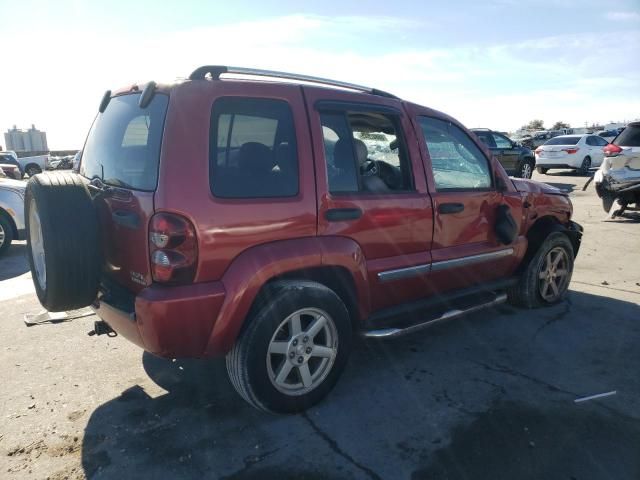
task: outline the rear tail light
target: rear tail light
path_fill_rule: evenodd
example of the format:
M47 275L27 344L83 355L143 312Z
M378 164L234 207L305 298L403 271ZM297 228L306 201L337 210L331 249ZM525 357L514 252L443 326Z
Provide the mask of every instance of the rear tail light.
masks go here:
M565 148L561 150L565 152L568 154L574 154L578 152L579 150L579 148Z
M610 156L614 156L622 152L622 148L616 145L612 144L608 144L603 149L605 154Z
M540 147L538 147L535 151L534 153L537 154L539 154L544 150Z
M151 270L154 281L164 283L177 283L182 284L192 282L195 276L197 262L198 250L195 229L189 220L179 215L166 213L158 213L152 217L149 229L149 239Z

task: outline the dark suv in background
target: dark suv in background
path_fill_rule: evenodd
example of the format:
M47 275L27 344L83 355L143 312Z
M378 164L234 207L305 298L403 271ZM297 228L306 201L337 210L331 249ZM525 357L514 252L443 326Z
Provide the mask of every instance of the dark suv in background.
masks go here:
M509 175L526 179L531 178L535 165L535 157L532 151L528 148L513 141L503 134L486 128L476 128L471 130L490 151L502 165Z

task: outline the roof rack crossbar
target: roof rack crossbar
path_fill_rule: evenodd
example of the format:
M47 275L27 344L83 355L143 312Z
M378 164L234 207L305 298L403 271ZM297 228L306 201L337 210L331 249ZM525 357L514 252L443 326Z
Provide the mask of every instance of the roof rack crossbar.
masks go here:
M209 74L212 80L219 80L222 74L232 74L252 76L258 76L274 78L279 78L319 84L360 91L376 95L392 98L398 98L391 94L374 88L355 84L323 78L305 75L284 72L249 68L217 65L203 66L193 71L189 77L190 80L205 80Z

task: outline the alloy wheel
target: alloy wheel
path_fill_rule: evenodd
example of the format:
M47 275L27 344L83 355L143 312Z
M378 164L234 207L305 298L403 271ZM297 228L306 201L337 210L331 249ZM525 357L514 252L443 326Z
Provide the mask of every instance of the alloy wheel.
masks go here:
M313 308L304 308L293 313L280 323L269 343L266 360L269 377L274 387L281 392L291 396L304 395L312 390L322 383L331 370L336 358L338 346L338 338L337 331L334 321L326 312Z
M532 176L532 168L530 163L528 162L524 162L521 168L521 178L526 179L530 179Z
M0 225L0 249L4 244L6 235L3 227L1 223Z
M561 247L555 247L546 254L539 273L539 291L542 298L548 302L553 302L562 296L568 286L570 273L569 268L569 260L568 255L565 249Z

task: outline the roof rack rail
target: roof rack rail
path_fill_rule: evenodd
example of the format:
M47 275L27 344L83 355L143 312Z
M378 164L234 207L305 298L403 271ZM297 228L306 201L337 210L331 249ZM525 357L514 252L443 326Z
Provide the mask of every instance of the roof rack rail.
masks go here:
M208 66L202 66L193 71L189 77L190 80L205 80L209 74L212 80L219 80L222 74L232 74L252 76L257 76L286 79L331 86L359 91L389 98L399 98L394 95L378 89L345 82L311 76L283 72L240 67L235 67L219 65L212 65Z

